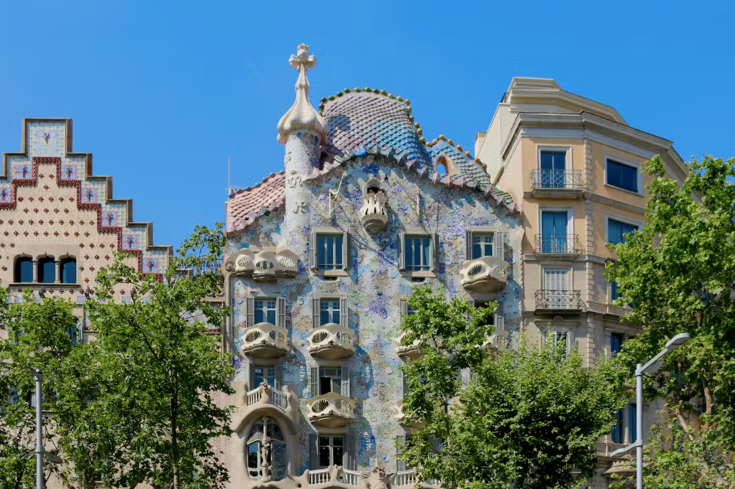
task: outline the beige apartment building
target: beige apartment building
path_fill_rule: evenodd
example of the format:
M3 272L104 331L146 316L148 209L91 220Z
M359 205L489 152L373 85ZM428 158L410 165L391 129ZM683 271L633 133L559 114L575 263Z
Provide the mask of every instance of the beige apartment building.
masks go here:
M682 183L688 170L669 141L630 126L614 108L565 91L552 79L514 78L498 107L486 132L477 133L475 156L484 163L493 183L511 195L520 212L524 230L520 284L523 291L520 331L532 339L555 338L580 351L588 365L617 351L625 340L636 335L639 330L621 320L627 308L614 305L618 288L603 277L606 261L615 259L615 253L607 248L607 244L623 241L623 235L642 226L650 176L640 171L641 164L658 154L665 162L668 175ZM636 406L631 404L619 414L619 424L598 443L600 474L589 484L591 488L607 488L606 476L622 467L609 458L610 453L635 439L634 417ZM647 420L652 420L658 406L645 406L644 411Z

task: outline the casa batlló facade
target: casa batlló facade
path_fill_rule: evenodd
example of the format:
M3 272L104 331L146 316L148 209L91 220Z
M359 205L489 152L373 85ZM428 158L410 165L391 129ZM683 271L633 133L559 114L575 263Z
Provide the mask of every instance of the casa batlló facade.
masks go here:
M410 101L373 88L346 90L323 100L318 111L310 104L307 74L317 61L303 44L289 62L298 72L295 102L278 124L278 141L284 145L284 169L252 187L231 191L226 208L225 297L215 298L232 306L228 325L222 332L222 347L232 353L237 372L232 382L237 394L219 402L237 407L232 420L233 437L216 441L230 472L230 488L407 488L416 485L415 472L396 459L400 444L417 426L402 421L402 399L406 389L399 366L420 354L414 346L400 346L401 316L411 312L405 303L415 287L425 285L480 304L498 301L492 343L504 348L521 334L538 341L553 339L580 351L587 365L614 352L638 330L620 320L626 309L613 304L617 289L602 276L605 261L616 257L605 245L642 224L648 177L634 170L653 155L662 154L671 177L683 181L687 171L670 142L630 127L613 108L563 91L552 79L514 78L486 132L477 133L474 156L442 135L427 142L413 116ZM111 261L113 251L131 251L130 263L144 273L161 273L167 266L172 247L153 244L151 223L133 222L131 201L112 198L112 178L93 175L91 154L72 152L72 124L70 119L25 119L20 153L4 153L0 170L0 282L11 290L11 301L22 301L22 291L30 286L36 296L56 295L71 298L81 319L97 271ZM618 425L596 445L600 469L587 488L607 489L610 474L630 470L609 457L610 452L633 441L634 404L620 412ZM644 407L649 422L658 406ZM82 341L94 339L85 326Z

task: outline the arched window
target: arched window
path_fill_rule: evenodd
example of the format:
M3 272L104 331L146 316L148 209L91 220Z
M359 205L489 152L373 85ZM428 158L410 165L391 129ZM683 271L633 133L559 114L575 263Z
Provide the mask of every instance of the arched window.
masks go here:
M38 283L55 283L56 268L55 260L51 257L43 257L38 260Z
M436 171L438 174L445 175L448 173L447 170L446 166L444 162L438 162L436 166Z
M247 442L247 463L248 473L252 479L259 480L266 476L266 471L270 473L272 480L280 480L285 476L286 464L286 448L284 436L275 419L269 417L265 417L258 420L251 429Z
M29 283L33 282L33 263L31 257L21 257L16 259L14 273L14 281L17 283Z
M77 282L76 263L75 258L68 257L61 260L61 283L68 283L72 284Z

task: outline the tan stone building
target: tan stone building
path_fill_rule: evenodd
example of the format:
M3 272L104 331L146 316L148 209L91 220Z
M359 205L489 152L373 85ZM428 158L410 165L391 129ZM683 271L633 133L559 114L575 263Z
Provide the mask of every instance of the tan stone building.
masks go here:
M620 321L627 308L614 305L617 294L616 286L606 281L603 275L606 260L615 259L615 254L606 247L607 243L622 242L624 235L642 226L650 176L639 171L641 164L657 154L663 158L669 176L682 183L687 173L684 163L669 141L629 126L614 108L565 91L553 80L536 78L514 78L497 109L487 131L476 135L475 155L485 164L493 182L511 195L519 208L525 233L522 245L521 287L523 291L521 331L531 338L555 338L580 351L588 365L618 350L624 341L638 333L637 329ZM597 444L600 461L599 476L589 484L594 488L608 487L603 474L611 468L609 453L635 440L634 423L636 406L632 404L619 413L619 424ZM645 406L646 420L652 420L657 406Z

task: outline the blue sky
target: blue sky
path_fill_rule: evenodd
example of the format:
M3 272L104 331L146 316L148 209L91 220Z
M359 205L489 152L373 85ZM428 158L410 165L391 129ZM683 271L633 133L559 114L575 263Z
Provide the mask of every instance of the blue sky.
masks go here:
M0 6L0 152L19 151L22 117L73 117L75 151L93 152L95 174L114 176L114 197L134 199L135 220L154 222L155 242L178 245L195 225L223 221L227 182L226 157L232 156L232 185L249 186L283 167L283 148L276 140L276 122L293 102L296 73L286 61L302 41L318 56L318 66L310 74L313 103L342 89L369 86L409 98L428 140L442 133L471 149L476 132L486 130L497 104L513 76L554 77L564 89L616 107L632 126L671 140L684 159L707 152L726 158L735 155L733 132L735 45L732 29L735 7L731 2L555 2L528 0L523 2L345 1L340 2L236 1L189 2L115 1L5 1Z

